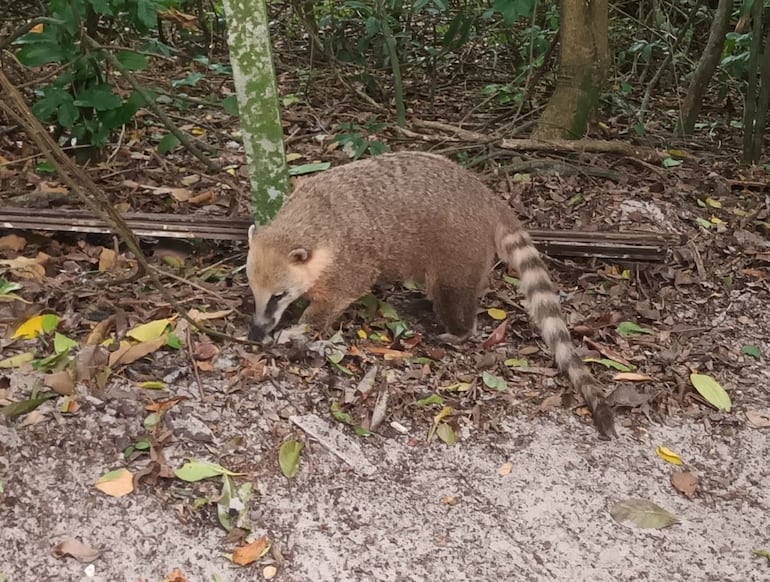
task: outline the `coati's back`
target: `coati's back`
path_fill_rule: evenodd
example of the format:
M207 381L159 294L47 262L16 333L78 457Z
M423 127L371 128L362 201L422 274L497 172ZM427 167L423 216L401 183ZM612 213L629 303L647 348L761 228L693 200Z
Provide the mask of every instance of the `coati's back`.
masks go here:
M423 279L425 262L454 263L460 277L471 259L492 259L494 252L494 225L505 216L505 207L473 174L440 156L426 153L386 154L344 165L301 181L275 219L257 235L260 239L286 240L288 234L293 244L330 246L337 254L335 262L377 260L384 277Z
M251 338L260 339L274 328L288 305L302 295L310 302L301 320L319 328L330 327L349 304L370 290L375 281L423 281L436 313L448 332L441 336L442 340L460 343L474 333L479 294L483 291L496 254L518 271L530 318L537 324L560 369L584 397L603 436L614 435L612 414L595 379L589 374L575 350L562 315L556 290L538 253L511 209L497 198L471 173L441 156L406 152L387 154L341 166L302 182L270 224L250 233L247 273L256 304Z

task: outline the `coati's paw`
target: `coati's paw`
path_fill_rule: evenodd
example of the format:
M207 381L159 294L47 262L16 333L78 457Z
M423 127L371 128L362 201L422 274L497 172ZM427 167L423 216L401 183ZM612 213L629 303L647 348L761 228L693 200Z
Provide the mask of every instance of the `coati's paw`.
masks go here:
M459 336L449 333L443 333L438 336L438 340L441 342L453 345L458 345L463 343L470 337L471 333L469 333L463 336Z

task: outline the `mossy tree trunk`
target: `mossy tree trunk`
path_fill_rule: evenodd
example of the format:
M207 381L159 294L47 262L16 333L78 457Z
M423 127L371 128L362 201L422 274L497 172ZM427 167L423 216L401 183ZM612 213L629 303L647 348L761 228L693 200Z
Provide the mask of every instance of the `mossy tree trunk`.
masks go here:
M262 224L268 221L280 207L288 189L288 178L283 143L283 136L265 0L223 0L227 21L229 49L239 107L239 113L244 145L248 160L253 200L253 214L257 223Z
M546 140L563 139L578 139L583 137L591 115L598 102L608 72L610 59L608 37L608 0L560 0L561 39L559 71L556 88L532 135L534 139Z

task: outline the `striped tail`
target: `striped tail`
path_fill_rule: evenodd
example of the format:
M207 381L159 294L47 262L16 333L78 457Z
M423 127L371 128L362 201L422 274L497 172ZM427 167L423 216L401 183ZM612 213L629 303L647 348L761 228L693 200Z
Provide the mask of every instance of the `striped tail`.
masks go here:
M522 291L527 301L527 310L531 319L535 322L551 352L559 370L568 377L575 390L582 395L590 409L595 424L602 437L609 439L616 436L612 410L604 398L601 387L585 366L575 349L562 314L556 289L538 252L534 246L529 235L525 230L499 225L496 234L496 244L498 256L517 270L520 278Z

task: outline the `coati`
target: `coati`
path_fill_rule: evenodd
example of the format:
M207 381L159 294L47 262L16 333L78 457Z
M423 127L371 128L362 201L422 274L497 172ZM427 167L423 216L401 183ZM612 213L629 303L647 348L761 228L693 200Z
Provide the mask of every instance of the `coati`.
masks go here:
M518 271L529 315L538 326L558 366L584 398L602 437L615 436L613 416L600 387L576 353L560 309L557 293L540 256L512 209L495 195L473 174L441 156L425 153L404 152L385 154L339 166L301 182L268 226L250 229L246 274L256 302L250 339L260 341L278 324L285 309L301 295L310 301L300 320L320 330L329 327L351 303L369 291L375 282L400 282L410 279L423 283L436 314L447 331L440 339L460 343L474 333L478 300L497 255Z

